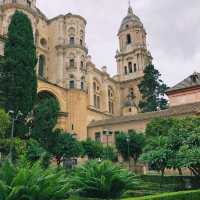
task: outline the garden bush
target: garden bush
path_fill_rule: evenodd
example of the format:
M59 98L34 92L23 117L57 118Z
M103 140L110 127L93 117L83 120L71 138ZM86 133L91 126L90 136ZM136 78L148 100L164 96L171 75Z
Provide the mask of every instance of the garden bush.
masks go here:
M192 191L183 191L172 193L167 193L159 195L151 196L142 197L138 198L130 198L125 200L199 200L200 198L200 190L194 190Z
M81 197L94 198L110 199L119 198L127 191L132 188L132 191L137 184L138 184L138 180L137 180L135 175L127 170L123 169L109 161L105 161L100 163L96 161L91 161L76 169L75 171L69 179L70 184L75 194L79 194Z
M64 171L51 167L47 169L42 168L39 162L35 163L34 165L30 165L27 161L21 163L16 166L11 163L10 161L6 161L3 165L0 170L0 200L65 200L69 197L68 192L68 188L67 179Z

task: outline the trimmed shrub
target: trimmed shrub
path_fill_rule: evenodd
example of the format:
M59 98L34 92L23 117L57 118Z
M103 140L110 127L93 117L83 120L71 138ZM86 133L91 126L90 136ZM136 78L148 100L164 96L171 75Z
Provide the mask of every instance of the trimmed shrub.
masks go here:
M200 190L194 190L192 191L183 191L172 193L167 193L159 195L151 196L142 197L138 198L130 198L125 200L199 200L200 198Z

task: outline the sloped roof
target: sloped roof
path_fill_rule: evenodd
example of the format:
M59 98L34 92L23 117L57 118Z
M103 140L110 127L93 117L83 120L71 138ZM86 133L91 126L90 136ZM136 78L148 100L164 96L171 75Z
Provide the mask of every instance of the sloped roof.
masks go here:
M200 73L194 72L196 73L194 73L179 83L173 87L168 90L167 93L171 93L170 92L179 90L186 89L192 87L200 86Z
M159 117L170 117L182 115L199 114L200 112L200 102L196 102L198 103L194 103L182 105L171 107L168 109L160 111L155 112L141 113L135 115L129 116L124 116L114 117L109 119L96 121L92 121L88 126L89 128L107 125L119 124L123 123L139 121L146 120L148 120Z

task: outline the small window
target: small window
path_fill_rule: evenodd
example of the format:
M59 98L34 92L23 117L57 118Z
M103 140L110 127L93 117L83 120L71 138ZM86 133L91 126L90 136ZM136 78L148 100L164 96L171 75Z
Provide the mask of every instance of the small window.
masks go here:
M70 89L74 89L75 88L75 84L74 80L70 80L69 85Z
M84 40L80 39L80 45L83 46L83 41Z
M95 135L95 141L101 142L101 133L100 132L96 132Z
M93 89L95 93L96 91L96 83L94 82L93 85Z
M134 72L138 71L137 70L137 66L135 62L134 67Z
M132 110L133 109L129 108L129 112L132 112Z
M39 67L38 72L39 76L44 78L45 74L45 70L46 60L44 55L40 55L39 58Z
M134 99L135 95L134 94L134 89L132 88L129 89L129 94L131 99Z
M128 70L126 66L125 65L124 70L125 75L129 74L128 73Z
M28 7L31 8L31 1L29 0L27 0Z
M84 90L84 83L85 82L81 81L81 90Z
M74 59L70 59L70 67L75 67L75 64Z
M81 61L81 69L85 68L84 67L84 63L85 62Z
M100 96L97 96L97 108L100 109Z
M75 40L74 37L70 37L70 45L74 45L75 44Z
M131 42L131 35L129 33L127 36L127 44L131 44L132 40Z
M129 69L129 73L133 73L132 64L130 61L128 64Z

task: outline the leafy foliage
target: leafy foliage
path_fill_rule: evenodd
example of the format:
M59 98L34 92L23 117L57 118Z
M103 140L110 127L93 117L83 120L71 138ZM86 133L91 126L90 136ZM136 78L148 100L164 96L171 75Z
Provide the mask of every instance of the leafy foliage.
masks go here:
M68 185L67 180L65 174L62 170L58 170L54 168L43 169L40 165L40 163L35 163L33 166L26 162L23 162L17 167L8 161L6 161L0 170L0 200L26 200L30 199L37 200L50 200L54 199L59 200L65 200L68 196Z
M143 99L144 100L140 101L139 106L142 112L148 112L157 111L158 107L159 108L162 110L167 108L167 103L168 103L164 96L166 91L169 88L163 82L160 78L161 75L158 70L155 69L154 65L150 64L145 68L144 73L144 77L142 81L139 86L139 89L142 95Z
M103 153L103 146L100 142L94 141L90 139L86 139L88 140L82 142L82 144L84 151L84 155L87 155L89 159L97 159L102 157Z
M72 134L61 132L60 130L56 130L54 133L54 146L52 146L52 148L51 153L55 156L57 160L57 164L60 165L60 164L63 160L61 159L68 159L76 157L78 157L81 155L82 155L83 150L81 144L77 141L78 140L71 135Z
M34 111L33 131L32 137L39 142L42 146L44 148L45 148L49 153L54 145L54 137L53 130L55 127L57 123L57 119L59 110L59 105L56 99L52 98L47 98L40 101L35 108Z
M123 133L120 133L116 138L116 146L119 152L125 160L128 160L128 154L129 152L129 156L134 159L134 160L136 163L143 150L143 148L145 144L145 139L144 135L140 133L135 133L137 132L133 131L127 134ZM127 138L129 138L129 150L128 147L128 143Z
M188 118L180 119L178 123L170 129L169 141L169 145L170 147L173 151L175 155L175 156L172 162L175 166L187 167L192 171L194 175L199 176L200 176L200 118L196 117L186 117Z
M157 170L164 172L165 168L175 168L179 170L181 174L181 168L188 167L192 171L195 176L200 176L200 133L200 118L194 117L186 117L188 118L176 119L156 119L151 122L147 127L146 132L147 139L147 143L144 154L141 156L141 160L145 161L147 163L152 167Z
M96 161L90 161L90 162L76 169L76 170L70 178L70 183L75 193L79 193L79 195L83 197L96 198L108 198L106 199L115 198L120 198L127 190L132 189L133 189L138 183L134 174L113 164L109 161L105 161L100 163Z
M1 74L0 83L0 89L1 93L4 97L4 106L6 111L13 110L16 114L19 110L26 116L32 110L35 103L37 92L37 81L35 67L37 62L36 55L36 50L34 44L34 39L32 27L31 23L28 17L23 13L19 11L16 11L11 20L8 30L8 36L5 42L4 57L0 61ZM15 130L17 134L22 136L27 132L26 128L23 123L18 122Z
M8 114L6 114L4 110L0 108L0 137L1 139L5 137L6 130L9 128L10 124L10 118Z

